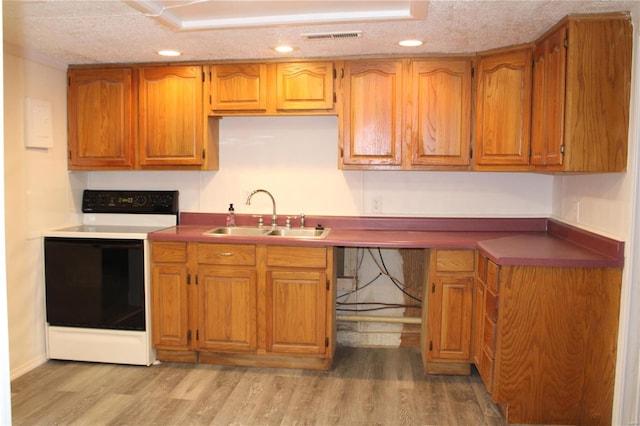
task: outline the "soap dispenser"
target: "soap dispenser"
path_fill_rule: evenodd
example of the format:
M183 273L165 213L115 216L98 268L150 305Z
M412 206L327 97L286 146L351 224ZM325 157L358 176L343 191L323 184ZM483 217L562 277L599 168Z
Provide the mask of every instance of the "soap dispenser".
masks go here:
M228 210L228 214L226 218L226 226L229 227L234 227L235 225L235 213L234 208L232 203L231 203Z

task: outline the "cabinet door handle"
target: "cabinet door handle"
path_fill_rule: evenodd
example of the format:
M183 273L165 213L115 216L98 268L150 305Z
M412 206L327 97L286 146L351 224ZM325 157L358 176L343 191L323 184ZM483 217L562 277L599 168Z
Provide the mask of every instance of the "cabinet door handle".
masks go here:
M232 252L222 252L218 254L219 256L224 257L229 257L234 255L234 253Z

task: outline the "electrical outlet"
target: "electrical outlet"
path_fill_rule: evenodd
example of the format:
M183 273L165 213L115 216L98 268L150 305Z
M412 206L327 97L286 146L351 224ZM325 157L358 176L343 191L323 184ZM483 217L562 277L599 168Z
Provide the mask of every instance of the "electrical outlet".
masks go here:
M371 209L373 213L381 213L382 211L382 197L379 195L372 197Z

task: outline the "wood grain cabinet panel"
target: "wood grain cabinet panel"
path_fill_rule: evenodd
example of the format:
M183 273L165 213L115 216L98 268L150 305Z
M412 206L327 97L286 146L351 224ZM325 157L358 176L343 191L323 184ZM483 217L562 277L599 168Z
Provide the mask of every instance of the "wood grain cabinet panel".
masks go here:
M242 244L152 241L151 245L152 273L152 309L154 344L160 360L198 362L219 364L326 369L330 368L335 346L335 288L334 249L325 247L297 247Z
M471 61L467 59L451 59L447 60L414 60L411 65L411 101L412 110L410 128L411 128L411 165L447 166L469 165L470 159L471 95Z
M187 271L186 267L175 265L162 265L153 267L152 276L154 287L152 294L152 309L159 314L154 316L153 327L153 342L158 349L166 347L188 349L188 296L186 283L187 279Z
M69 170L130 169L135 168L136 124L131 68L111 68L109 69L71 69L68 73L68 135L69 157L68 166Z
M262 63L249 63L247 64L223 64L211 66L211 92L210 96L211 102L210 109L215 112L236 111L266 111L267 107L267 65Z
M197 264L232 265L256 266L256 246L253 244L212 244L202 243L198 245Z
M477 65L475 134L475 156L474 165L476 169L502 170L515 169L528 169L530 144L532 49L527 46L496 52L482 53L479 57Z
M423 321L426 325L426 336L422 349L425 366L427 373L444 374L470 374L470 365L473 361L472 346L472 338L475 259L475 252L471 250L455 250L438 249L430 251L429 260L429 280L425 288L423 300L427 303L427 309L423 309Z
M294 110L330 110L334 108L334 71L333 62L303 62L299 63L277 63L276 68L276 108L281 111Z
M267 333L267 350L271 352L284 353L317 354L325 354L328 349L328 344L326 331L327 323L326 317L328 285L325 271L273 270L268 270L267 275L266 303Z
M199 166L203 164L205 155L203 125L204 117L202 97L203 87L201 66L171 66L167 67L142 67L139 71L139 160L141 167L170 165Z
M335 114L334 89L334 62L290 62L268 63L220 64L210 65L209 111L214 115L320 115Z
M563 159L562 152L564 148L563 144L566 68L566 54L567 30L566 26L562 26L538 42L534 52L533 75L532 110L531 165L561 165Z
M348 61L344 63L343 92L343 112L340 122L341 154L341 167L346 168L353 166L367 166L367 168L400 168L402 161L403 108L403 62L398 60L379 60L377 61Z
M533 91L532 163L536 170L576 172L620 172L626 170L628 143L630 87L631 83L632 31L631 18L625 13L599 15L573 15L566 18L537 41L533 74Z
M257 339L256 330L256 313L257 281L255 268L223 267L199 267L198 272L198 289L199 313L198 328L199 334L198 348L203 350L218 351L246 352L255 351Z
M434 291L430 294L431 298L429 302L430 313L429 320L432 324L429 329L432 333L429 340L432 344L429 349L432 359L444 358L450 360L468 361L471 355L471 333L473 286L473 277L444 277L434 280Z
M487 332L486 327L496 323L496 319L487 322L487 313L493 318L487 308L487 300L490 296L488 294L490 290L487 284L488 280L496 281L498 274L497 267L493 262L489 261L484 254L478 253L478 263L475 287L474 313L473 336L473 359L476 367L485 386L490 394L492 390L494 360L493 356L489 356L489 353L493 354L496 349L486 347L487 342L486 335ZM494 291L498 288L496 282ZM495 341L490 338L489 342Z
M482 353L483 349L482 338L482 326L484 318L484 299L485 287L482 281L480 281L476 276L475 290L474 288L473 311L472 340L472 347L473 361L477 368L480 369L482 360Z
M191 343L189 338L190 322L189 312L190 308L190 297L188 285L187 243L161 242L152 242L151 247L151 283L152 337L154 346L158 349L189 350Z
M68 170L129 170L148 169L171 170L212 170L218 167L218 119L206 117L203 102L203 75L201 66L142 66L132 65L128 68L70 68L68 72L69 80L68 97L69 157Z
M576 424L611 424L621 281L621 269L614 269L496 265L497 292L493 294L487 286L484 290L484 317L480 328L477 323L474 342L478 342L478 332L482 335L482 350L474 349L478 371L493 400L505 408L506 420L510 423ZM477 284L484 285L479 275Z

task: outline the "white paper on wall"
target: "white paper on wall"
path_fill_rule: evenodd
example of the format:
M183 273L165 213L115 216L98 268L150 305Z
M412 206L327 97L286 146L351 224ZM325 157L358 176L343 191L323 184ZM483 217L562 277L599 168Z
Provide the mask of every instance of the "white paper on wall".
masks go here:
M25 147L30 148L53 148L52 122L52 118L51 101L35 99L26 97L25 100Z

